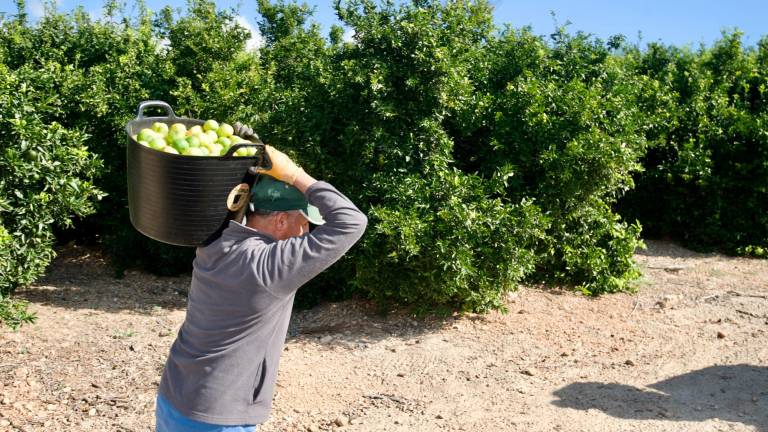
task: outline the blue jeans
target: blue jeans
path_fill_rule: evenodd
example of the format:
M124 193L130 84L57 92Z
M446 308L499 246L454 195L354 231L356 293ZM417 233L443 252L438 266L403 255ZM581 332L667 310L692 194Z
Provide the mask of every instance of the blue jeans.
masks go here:
M156 419L156 432L256 432L256 427L251 425L231 426L218 425L205 423L193 420L186 417L180 413L164 398L160 395L157 396Z

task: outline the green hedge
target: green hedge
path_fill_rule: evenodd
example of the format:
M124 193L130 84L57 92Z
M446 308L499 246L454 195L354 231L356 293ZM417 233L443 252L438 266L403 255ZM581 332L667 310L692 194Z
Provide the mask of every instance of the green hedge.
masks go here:
M81 188L77 201L51 201L50 208L63 223L78 215L77 235L99 239L111 255L118 275L130 266L170 275L190 270L193 250L154 243L133 230L127 218L124 126L142 99L167 100L180 115L250 123L266 141L294 156L310 172L340 187L370 216L366 237L347 256L301 291L300 302L364 295L384 306L407 304L419 309L484 310L503 307L503 294L525 280L569 285L590 295L630 289L638 273L632 256L640 241L641 224L656 234L672 234L692 244L757 255L764 254L767 240L766 199L766 39L755 48L743 48L738 34L725 35L713 48L695 52L656 44L641 49L616 36L605 41L559 28L549 37L535 36L530 29L496 28L488 1L430 0L397 5L363 0L339 2L336 13L354 33L352 42L343 40L341 27L324 36L306 5L258 0L259 28L266 44L256 52L245 50L248 33L236 24L234 10L217 10L210 0L190 0L182 15L168 8L153 13L141 7L135 16L128 16L116 1L106 1L107 19L93 21L82 9L66 15L50 11L35 25L20 15L0 22L0 60L6 80L15 79L27 96L14 95L9 84L4 94L19 111L4 107L4 116L25 120L31 131L0 136L7 148L26 132L60 149L55 159L72 165L67 175ZM44 244L47 252L27 278L6 271L0 275L6 291L35 279L50 258L51 231L9 242L16 229L8 209L35 206L35 186L21 184L19 202L0 202L4 229L0 231L2 262L14 269L21 258L9 248ZM47 225L42 212L33 221ZM81 151L78 162L65 157ZM49 178L56 185L62 173Z
M55 110L57 95L55 89L62 69L58 64L26 65L12 71L0 63L0 322L15 327L32 319L22 303L11 300L9 296L18 286L28 284L40 277L54 256L53 245L54 241L53 226L70 227L74 216L84 216L94 212L94 201L104 196L92 181L103 166L84 144L88 136L79 131L68 129L55 122L48 123L42 120L49 111Z
M648 133L651 147L643 159L645 171L636 177L637 187L622 204L622 212L631 217L639 218L649 234L671 236L694 248L705 250L720 250L730 253L768 257L768 37L764 37L755 47L743 47L741 33L726 34L711 48L695 51L654 44L650 45L646 51L629 53L626 61L628 68L653 80L657 91L647 93L640 104L654 122Z

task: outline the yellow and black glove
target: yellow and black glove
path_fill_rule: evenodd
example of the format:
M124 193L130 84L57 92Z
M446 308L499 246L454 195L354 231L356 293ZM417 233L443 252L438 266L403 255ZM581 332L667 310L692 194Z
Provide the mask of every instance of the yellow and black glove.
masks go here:
M265 174L273 177L276 179L292 185L303 170L294 163L287 155L280 151L269 145L265 145L265 151L271 163L271 168L269 169L257 168L256 173Z

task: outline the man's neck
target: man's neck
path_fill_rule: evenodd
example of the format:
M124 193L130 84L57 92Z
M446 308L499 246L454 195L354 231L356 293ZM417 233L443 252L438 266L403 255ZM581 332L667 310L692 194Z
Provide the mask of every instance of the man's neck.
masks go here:
M268 236L273 239L276 239L277 237L274 232L272 232L271 226L268 222L257 216L251 215L253 216L247 217L245 225L246 226Z

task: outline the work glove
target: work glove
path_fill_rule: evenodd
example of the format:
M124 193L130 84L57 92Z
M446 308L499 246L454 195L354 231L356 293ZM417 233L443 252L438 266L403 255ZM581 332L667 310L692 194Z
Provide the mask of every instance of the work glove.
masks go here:
M293 185L297 178L303 171L303 170L294 163L287 155L280 151L269 145L265 145L265 151L271 163L271 169L256 168L256 172L262 174L266 174L286 183Z
M271 146L265 144L265 152L271 163L271 168L267 169L261 168L254 169L256 173L269 175L279 180L292 185L298 176L303 170L296 165L288 156ZM249 141L259 143L261 142L258 136L254 133L252 128L237 121L233 126L233 133L238 136Z
M259 143L260 139L257 134L255 134L252 128L239 122L235 122L233 126L233 133L238 136L244 139L252 142Z

